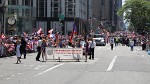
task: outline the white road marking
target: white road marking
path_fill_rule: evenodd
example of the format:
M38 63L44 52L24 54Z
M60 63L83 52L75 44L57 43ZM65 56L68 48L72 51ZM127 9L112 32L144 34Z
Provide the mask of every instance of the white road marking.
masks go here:
M7 78L8 81L10 78Z
M141 56L144 57L144 55Z
M16 73L19 74L23 74L21 73Z
M45 67L47 65L39 65L35 68L33 69L38 69L42 67Z
M99 50L101 47L98 47Z
M115 56L109 66L107 70L108 71L110 71L112 69L115 62L117 58L117 56Z
M0 76L4 76L2 75L0 75Z
M33 69L40 69L37 67L35 68Z
M65 63L61 63L61 64L55 66L44 71L40 73L39 73L36 75L34 76L38 76L41 75L45 73L58 67L64 64Z
M32 67L34 65L29 65Z
M12 75L10 76L14 76L16 75Z

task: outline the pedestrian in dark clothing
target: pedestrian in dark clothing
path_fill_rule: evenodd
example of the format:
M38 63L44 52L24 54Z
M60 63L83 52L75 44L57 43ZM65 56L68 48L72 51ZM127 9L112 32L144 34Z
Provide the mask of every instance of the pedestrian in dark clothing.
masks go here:
M37 49L38 53L36 57L36 61L41 61L39 59L41 54L41 50L42 42L42 38L41 36L38 40Z
M21 39L21 47L20 45L21 51L21 55L24 54L24 59L26 59L26 47L27 43L24 38L23 36Z
M84 46L85 46L85 62L87 62L87 57L89 50L89 43L87 38Z
M89 44L90 50L90 55L89 59L91 59L91 56L93 61L94 59L94 49L96 46L95 40L94 42L92 38L92 42L91 40Z
M110 42L111 50L113 50L114 42L114 38L112 37L110 37Z

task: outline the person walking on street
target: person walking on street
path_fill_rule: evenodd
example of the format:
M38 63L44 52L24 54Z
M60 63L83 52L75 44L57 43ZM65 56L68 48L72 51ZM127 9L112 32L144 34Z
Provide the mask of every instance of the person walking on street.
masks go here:
M27 43L24 38L23 36L21 39L21 55L24 54L24 59L26 59L26 47Z
M92 38L92 42L91 40L89 44L90 48L90 55L89 59L91 59L91 56L93 61L94 59L94 48L96 47L96 43Z
M84 45L85 47L85 62L87 62L87 57L89 50L89 43L87 38L86 41Z
M16 52L17 61L16 64L19 64L19 61L21 64L21 59L20 61L21 57L21 46L20 48L21 44L21 42L22 41L18 40L15 48Z
M38 40L37 49L38 53L36 57L36 61L41 61L39 60L41 53L41 49L42 41L42 37L39 37Z
M41 49L43 61L42 62L44 62L44 60L48 59L46 57L46 40L44 38L42 41Z
M133 51L134 45L134 40L132 39L130 39L130 43L131 51Z
M110 41L111 50L113 50L114 42L114 38L112 37L111 36Z

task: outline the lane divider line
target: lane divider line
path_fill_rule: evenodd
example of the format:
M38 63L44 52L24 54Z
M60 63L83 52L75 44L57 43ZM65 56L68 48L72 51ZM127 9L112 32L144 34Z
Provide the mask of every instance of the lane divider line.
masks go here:
M38 75L34 75L34 76L38 76L43 74L47 72L56 68L64 64L65 63L60 63L62 64L59 64L46 70L42 72L37 74Z
M117 58L117 56L115 56L109 66L107 70L108 71L110 71L112 69Z

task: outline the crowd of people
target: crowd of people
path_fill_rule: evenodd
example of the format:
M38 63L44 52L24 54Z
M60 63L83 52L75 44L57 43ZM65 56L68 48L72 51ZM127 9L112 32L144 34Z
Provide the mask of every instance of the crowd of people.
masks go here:
M42 35L33 35L13 36L9 36L0 39L0 57L12 56L16 55L17 56L17 60L16 64L21 63L21 58L27 59L26 58L26 54L29 53L37 52L36 61L40 61L40 57L42 54L42 62L44 62L47 60L46 53L46 47L53 47L66 48L70 46L72 47L83 48L84 48L85 60L86 62L87 60L87 56L89 53L89 59L93 59L94 61L94 48L96 47L96 43L94 39L90 37L90 35L85 36L81 35L75 35L72 40L74 40L70 42L70 36L66 35L53 34L49 35L44 35L44 34ZM135 37L125 36L111 35L106 37L109 37L104 39L106 39L105 41L106 43L110 43L111 49L112 51L113 49L113 47L119 45L117 44L122 44L122 46L129 46L131 47L131 51L133 51L133 47L141 45L142 46L142 50L145 50L146 48L145 43L146 45L147 39L146 41L145 37L139 36ZM83 42L84 40L84 44Z

